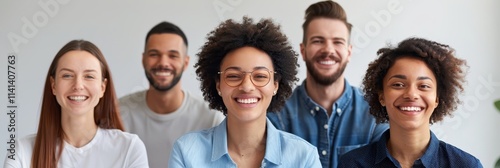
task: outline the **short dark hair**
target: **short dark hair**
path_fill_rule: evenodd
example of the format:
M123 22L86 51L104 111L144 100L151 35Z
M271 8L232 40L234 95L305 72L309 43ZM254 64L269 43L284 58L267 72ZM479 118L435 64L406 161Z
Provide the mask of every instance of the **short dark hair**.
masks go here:
M435 75L437 82L437 88L438 106L431 115L429 123L434 123L443 119L445 115L450 115L457 107L461 102L458 97L458 93L463 92L463 86L465 74L464 66L466 67L466 61L455 57L455 53L454 49L446 45L420 38L409 38L399 43L397 47L393 48L389 47L379 49L377 53L379 56L377 59L370 63L362 83L365 94L365 98L368 102L370 106L370 113L376 118L378 123L388 121L387 111L382 106L379 101L379 94L383 89L383 79L389 70L399 58L406 57L416 58L423 61Z
M288 38L281 31L279 26L275 24L269 19L260 20L258 23L254 23L252 18L244 17L242 23L238 23L230 19L222 23L214 30L209 33L207 37L207 42L202 46L201 51L197 54L199 57L198 62L194 65L198 78L201 82L200 88L203 93L204 99L209 102L210 108L221 111L226 115L227 109L223 102L222 98L218 94L216 87L216 81L221 79L218 74L222 60L228 53L237 49L248 46L256 48L268 54L272 61L275 72L274 80L279 81L279 88L276 94L272 99L267 111L272 112L279 111L292 92L292 87L298 79L296 76L298 65L298 55L293 49L288 41Z
M302 26L303 30L303 43L305 44L307 39L306 35L309 23L313 20L319 18L324 18L337 19L343 22L346 26L350 35L352 27L352 24L347 21L347 15L341 5L335 2L330 0L325 0L327 1L321 1L313 4L308 7L305 12L305 20Z
M165 21L163 21L156 25L148 32L145 41L145 43L146 45L149 38L152 34L158 34L167 33L176 34L180 36L182 38L185 45L188 46L188 41L186 36L182 30L179 27L172 23Z

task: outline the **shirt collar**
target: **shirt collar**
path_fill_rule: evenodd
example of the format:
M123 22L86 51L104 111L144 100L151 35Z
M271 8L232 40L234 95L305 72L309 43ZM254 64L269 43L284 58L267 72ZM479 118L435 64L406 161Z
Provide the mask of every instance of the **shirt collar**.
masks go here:
M351 106L351 104L353 97L353 87L351 87L350 83L345 78L344 83L344 90L342 94L339 98L334 104L334 106L336 105L342 110L338 112L339 117L341 115L343 111L345 111L348 106ZM323 109L323 108L311 99L308 95L305 87L306 83L305 79L302 84L298 87L299 97L301 97L306 106L310 109L315 109L310 111L310 113L314 116L320 110L318 109Z
M422 164L426 167L438 167L437 165L433 165L433 163L438 163L434 161L434 160L438 158L439 141L435 135L431 130L430 133L430 140L429 145L424 153L421 158Z
M424 153L420 159L425 167L437 167L437 165L433 165L433 163L437 163L433 160L436 159L438 155L439 141L435 135L431 130L430 132L431 136L429 145ZM387 144L388 140L390 137L389 129L388 128L383 134L380 139L377 143L375 160L375 164L379 164L380 163L386 158L390 159L392 162L392 159L387 148Z
M266 126L267 132L266 130L267 135L266 142L266 149L264 159L272 163L277 165L281 165L282 159L281 140L279 131L273 126L269 119L266 119ZM219 125L215 127L213 138L212 153L211 162L215 161L219 159L225 155L229 155L227 145L227 119L224 119Z
M269 119L266 119L266 127L267 131L266 136L267 136L266 143L266 150L265 154L264 159L276 165L281 165L282 159L281 159L283 155L282 154L280 133L279 132L273 125Z
M211 160L212 162L219 159L224 155L229 155L227 147L227 130L226 132L227 119L224 119L217 127L216 125L213 136L212 155Z

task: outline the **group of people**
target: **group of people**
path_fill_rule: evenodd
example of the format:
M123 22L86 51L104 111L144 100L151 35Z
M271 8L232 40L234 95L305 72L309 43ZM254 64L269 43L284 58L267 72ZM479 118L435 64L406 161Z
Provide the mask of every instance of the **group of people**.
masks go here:
M327 0L312 4L306 10L300 54L307 67L307 75L302 84L296 87L299 55L293 49L287 37L271 19L254 20L244 16L242 21L226 20L207 35L207 40L201 48L195 67L204 100L196 97L181 87L181 76L189 64L188 39L180 28L170 22L162 22L155 26L147 33L142 60L145 74L150 84L150 88L117 99L110 70L103 55L96 45L84 40L73 40L62 47L53 59L46 78L41 109L40 120L37 133L18 140L14 159L6 158L4 167L10 168L49 167L172 167L302 167L306 168L369 167L483 167L477 158L436 138L429 126L455 111L459 102L458 95L463 89L466 61L456 57L453 49L446 45L420 38L408 38L394 47L383 48L378 51L376 60L370 63L360 89L351 85L344 77L344 71L352 55L352 46L350 42L351 26L344 10L338 3Z

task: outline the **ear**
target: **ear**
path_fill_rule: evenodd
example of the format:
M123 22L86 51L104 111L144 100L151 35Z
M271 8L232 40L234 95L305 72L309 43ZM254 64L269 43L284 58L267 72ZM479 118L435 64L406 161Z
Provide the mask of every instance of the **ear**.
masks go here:
M184 58L184 69L182 70L186 70L189 64L190 58L190 56L189 55L185 55Z
M275 88L273 92L273 96L276 95L277 92L279 88L279 83L280 82L276 81L274 83Z
M379 97L379 101L382 106L386 106L383 94L383 92L379 92L381 93L378 93Z
M435 108L437 108L439 104L439 97L436 97L436 103Z
M52 77L50 77L51 89L54 96L55 94L55 79Z
M351 62L350 61L352 54L352 44L348 44L347 49L348 54L347 55L347 62Z
M219 94L220 97L221 95L220 92L221 94L220 87L220 81L217 81L216 79L216 89Z
M306 48L305 44L301 43L300 44L300 52L303 60L305 60L305 46Z
M106 78L102 81L101 88L102 90L101 91L100 98L102 98L105 92L107 84L107 78Z

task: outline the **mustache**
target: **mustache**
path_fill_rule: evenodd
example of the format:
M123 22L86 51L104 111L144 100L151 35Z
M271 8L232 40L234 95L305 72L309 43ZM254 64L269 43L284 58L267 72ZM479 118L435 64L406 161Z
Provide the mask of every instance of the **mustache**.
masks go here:
M172 69L167 67L163 67L159 66L160 67L155 67L151 68L151 71L175 71Z
M317 56L315 57L318 59L326 59L328 58L332 60L340 62L341 60L341 58L340 57L335 55L336 54L328 53L321 53Z

